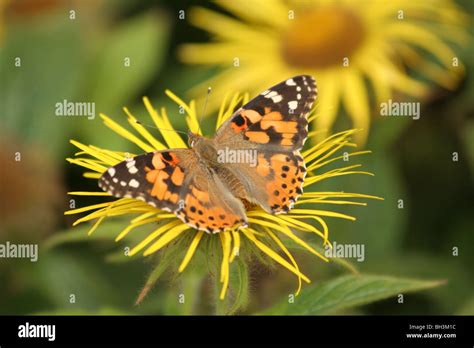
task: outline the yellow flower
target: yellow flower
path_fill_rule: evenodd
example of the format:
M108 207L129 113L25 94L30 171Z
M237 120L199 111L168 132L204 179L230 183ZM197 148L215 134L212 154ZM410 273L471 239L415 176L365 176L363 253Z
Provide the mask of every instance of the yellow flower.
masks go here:
M237 19L202 8L193 8L188 15L192 24L211 33L214 39L212 43L183 45L179 51L180 58L187 63L211 65L219 65L222 69L220 73L190 91L193 96L202 95L203 86L213 86L215 99L210 102L210 110L217 107L219 98L235 86L251 92L257 92L287 77L305 73L316 77L318 81L320 117L315 120L317 129L330 131L342 104L355 128L362 128L357 139L359 143L365 141L370 124L370 90L374 93L375 98L378 103L391 99L394 89L418 99L426 95L430 81L452 90L464 72L464 67L448 43L465 44L469 38L465 28L468 18L451 0L418 1L408 0L387 1L375 0L364 1L342 0L289 1L277 0L237 0L231 1L217 0L219 6L234 15ZM409 71L416 72L419 78L409 75Z
M179 269L179 273L185 269L203 238L219 238L222 249L222 258L220 280L222 284L220 299L224 298L229 282L230 266L239 253L241 238L245 238L275 261L296 275L299 281L297 294L300 290L302 281L311 282L300 270L295 260L281 237L288 239L325 261L329 261L326 257L312 247L298 235L311 234L319 236L323 241L323 245L331 245L328 239L328 226L323 218L332 217L352 220L356 218L341 213L320 209L314 209L313 206L321 203L367 205L349 199L378 198L370 195L342 192L312 192L308 189L314 184L331 177L355 174L373 174L358 170L360 165L350 165L323 172L321 168L344 157L333 155L342 148L356 146L349 140L356 130L348 130L333 135L301 153L305 160L308 172L304 185L306 189L289 214L273 215L254 207L247 212L249 227L207 235L202 231L197 231L185 224L174 215L132 198L123 198L67 211L67 215L87 212L87 214L75 221L74 225L88 221L95 221L88 233L92 234L106 217L139 214L116 236L116 241L121 240L135 228L149 224L159 223L158 227L143 240L132 248L129 255L132 256L144 250L143 255L147 256L158 251L174 240L189 234L194 234ZM187 144L174 129L164 108L155 111L148 98L143 98L144 104L154 123L158 127L166 145L159 141L140 124L127 108L123 108L134 133L120 125L106 115L100 115L105 125L146 152L150 152L170 148L185 148ZM130 153L113 151L73 141L70 142L81 150L72 158L67 158L69 162L86 168L85 177L96 180L110 167L124 160ZM196 103L192 100L188 105L169 90L165 93L186 112L186 121L191 132L199 132L198 119L196 115ZM216 128L231 116L237 105L248 102L248 97L236 94L231 98L225 98L218 113ZM70 195L95 196L111 196L98 190L97 192L69 192ZM370 151L357 151L343 156L355 156L368 153ZM270 247L268 241L279 247L284 257ZM310 132L309 137L314 136L315 132Z

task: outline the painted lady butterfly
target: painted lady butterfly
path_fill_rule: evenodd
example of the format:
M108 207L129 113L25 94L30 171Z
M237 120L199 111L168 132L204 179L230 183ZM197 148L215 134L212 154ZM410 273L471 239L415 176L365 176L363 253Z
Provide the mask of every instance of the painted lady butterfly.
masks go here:
M304 161L299 152L308 136L307 116L316 98L317 92L314 77L302 75L294 77L280 83L259 95L235 112L217 131L214 137L210 139L189 132L189 149L172 149L143 154L126 160L108 169L99 179L99 187L116 197L127 197L142 200L155 207L172 212L189 226L211 233L247 226L246 207L253 204L259 205L266 211L273 214L287 213L302 193L302 186L306 172ZM236 150L252 151L256 154L255 163L234 163L218 160L220 152Z

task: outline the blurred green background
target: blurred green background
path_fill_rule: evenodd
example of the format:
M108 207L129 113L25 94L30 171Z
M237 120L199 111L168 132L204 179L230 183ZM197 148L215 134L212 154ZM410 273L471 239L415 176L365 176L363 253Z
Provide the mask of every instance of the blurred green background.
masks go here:
M66 313L115 314L174 314L209 313L206 290L197 272L175 280L172 273L159 282L139 307L134 302L154 264L140 257L125 263L115 256L126 246L112 241L121 224L111 224L99 229L91 239L86 237L87 226L73 229L79 242L48 246L51 237L70 229L74 218L62 215L69 207L68 191L95 190L95 181L83 179L81 169L64 161L76 151L68 139L116 150L131 149L129 144L102 125L97 113L102 112L118 121L126 121L121 108L126 105L136 116L147 121L141 97L147 95L157 107L173 105L163 93L167 87L182 97L193 86L214 74L217 69L183 65L176 58L176 48L183 42L208 42L209 35L177 19L177 12L198 4L217 10L215 4L195 1L7 1L0 19L1 124L0 133L1 192L0 243L40 243L39 261L0 259L0 314ZM321 184L321 190L367 193L384 197L385 201L370 201L368 207L341 207L338 211L356 216L357 222L329 220L331 239L341 243L365 243L366 261L355 264L361 272L427 279L444 279L448 282L441 287L406 296L403 306L392 298L363 307L339 312L367 314L474 314L474 192L473 188L474 150L474 46L468 46L458 53L468 72L459 88L452 93L435 86L430 98L423 103L421 120L390 118L374 121L366 147L374 153L359 159L366 169L375 173L376 177L354 176L337 178ZM251 268L250 303L244 313L258 312L278 301L294 288L294 278L284 270L265 271L256 266ZM93 101L96 105L94 121L83 117L55 117L53 105L65 99L71 101ZM317 283L341 273L338 267L324 264L310 255L299 253L297 257L302 269ZM183 307L175 300L177 291L184 288L194 292L194 299ZM459 1L469 14L474 12L474 2ZM77 198L77 207L96 202L96 199ZM343 129L351 126L341 116L335 128ZM132 67L123 68L123 56L131 57ZM175 124L184 131L184 120L177 118ZM22 162L14 162L15 152L21 152ZM21 69L14 66L15 57L21 57ZM459 161L452 162L453 151L459 153ZM74 21L69 18L71 8L76 9ZM397 208L399 198L404 200L404 209ZM453 247L459 248L459 256L453 256ZM75 303L70 302L70 294L75 294Z

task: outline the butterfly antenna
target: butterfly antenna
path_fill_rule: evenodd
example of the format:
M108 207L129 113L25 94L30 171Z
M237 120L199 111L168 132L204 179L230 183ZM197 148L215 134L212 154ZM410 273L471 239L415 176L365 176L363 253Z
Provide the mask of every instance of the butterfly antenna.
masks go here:
M149 128L153 128L162 131L172 131L183 134L187 136L188 134L185 132L173 129L169 129L161 128L154 126L155 125L145 124L143 123L138 120L135 120L135 124L136 123Z
M202 134L201 122L206 109L209 97L210 94L212 90L209 86L207 92L204 106L201 114L198 121L198 128L201 132Z

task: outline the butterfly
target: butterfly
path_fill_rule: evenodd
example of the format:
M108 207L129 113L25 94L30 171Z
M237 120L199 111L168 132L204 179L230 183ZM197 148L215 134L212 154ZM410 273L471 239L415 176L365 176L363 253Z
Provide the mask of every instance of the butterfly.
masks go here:
M221 125L212 139L189 132L188 137L189 148L170 149L137 155L109 168L99 179L99 187L113 196L133 198L144 201L152 206L173 213L186 224L196 229L214 233L248 226L246 207L257 205L267 212L273 214L287 213L302 193L302 188L306 172L305 163L300 153L308 134L307 116L317 96L316 82L312 76L300 75L286 80L268 89L241 107Z

